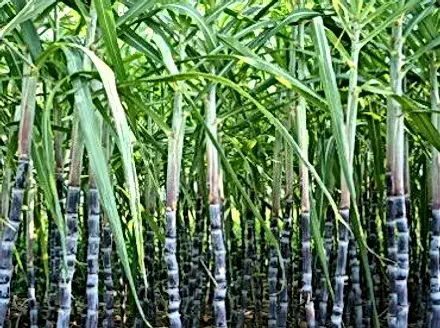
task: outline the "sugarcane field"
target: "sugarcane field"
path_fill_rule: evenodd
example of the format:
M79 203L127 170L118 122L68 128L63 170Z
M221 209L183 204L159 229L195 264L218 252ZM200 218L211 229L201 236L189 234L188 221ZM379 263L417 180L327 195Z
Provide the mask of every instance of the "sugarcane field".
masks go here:
M440 328L440 0L9 0L0 0L0 328L66 328L70 327L197 328L344 328Z

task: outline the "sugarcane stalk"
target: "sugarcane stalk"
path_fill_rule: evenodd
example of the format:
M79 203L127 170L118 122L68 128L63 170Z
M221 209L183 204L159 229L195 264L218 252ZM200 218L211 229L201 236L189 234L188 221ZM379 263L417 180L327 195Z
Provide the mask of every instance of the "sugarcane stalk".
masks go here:
M183 262L181 273L182 278L183 282L181 290L182 303L184 309L187 308L189 297L188 291L189 285L188 287L190 276L189 278L191 264L190 259L190 251L191 247L190 245L191 241L190 234L189 211L187 202L186 202L181 212L181 219L182 217L180 228L182 232L179 236L180 242L178 246L179 253L180 257L180 262ZM182 325L186 327L188 320L186 315L182 315Z
M252 212L243 209L244 217L247 219L242 218L245 231L244 245L243 262L242 287L241 292L241 309L239 319L237 323L237 327L243 327L245 320L245 316L248 304L250 286L251 284L253 260L253 253L252 249L253 245L253 233L255 228L254 225L254 220Z
M113 276L112 261L112 233L109 224L103 216L102 243L103 266L104 282L104 293L105 313L103 321L103 328L114 328L114 320L113 316L114 310L114 293L115 295L114 286Z
M46 328L50 328L55 325L56 315L56 307L57 293L60 276L61 254L61 236L55 221L53 218L50 222L49 246L50 248L50 267L49 282L48 305L48 311L46 321ZM61 205L63 196L64 183L63 170L62 134L57 130L54 134L54 144L56 167L56 185L58 197ZM60 116L61 107L54 111L54 118L55 124L61 124L61 114Z
M181 328L180 307L179 282L179 268L176 253L176 238L177 234L176 227L176 217L180 179L180 173L185 124L185 116L182 109L182 100L183 96L180 90L175 92L174 97L174 102L172 124L172 134L169 138L168 143L167 185L166 206L166 232L165 251L168 279L169 306L168 310L170 323L171 328Z
M13 171L8 160L8 158L6 158L3 163L4 164L3 171L3 177L1 190L0 211L1 218L5 221L8 217L10 201L10 189ZM3 228L4 223L0 223L0 228ZM18 106L18 110L16 112L20 112ZM9 140L11 139L10 137Z
M88 218L87 222L88 226L88 238L87 261L87 288L86 292L87 298L87 309L86 328L96 328L98 325L98 305L99 301L98 292L98 286L99 256L100 234L100 212L99 193L96 185L94 173L90 171L89 181L88 202Z
M203 247L205 220L206 215L205 210L204 194L205 195L204 181L199 181L197 190L198 192L196 206L196 215L197 219L196 226L196 232L193 241L192 261L190 291L190 295L194 294L194 298L192 304L192 311L193 317L192 324L192 328L198 328L200 320L201 308L202 289L201 285L202 281L201 277L202 267L201 263ZM203 179L202 172L200 179Z
M293 202L293 198L289 198L286 202L284 211L283 216L283 221L284 225L280 235L281 252L285 270L286 274L286 278L282 289L280 295L280 311L278 317L278 328L285 328L287 325L289 302L289 290L291 289L290 280L291 269L290 260L291 254L290 250L291 222Z
M256 247L255 234L256 230L255 221L255 217L253 213L249 210L247 214L247 233L249 248L248 252L251 259L250 264L250 268L249 272L250 276L250 287L251 301L254 306L254 315L255 317L256 291L256 285L259 281L256 279L252 279L257 277L256 272ZM251 193L253 200L255 197Z
M230 312L231 322L237 322L239 315L238 311L239 295L239 271L239 267L237 262L241 260L238 251L238 243L236 234L233 228L232 214L230 214L231 227L230 236L230 249L228 254L230 254L229 260L230 266L230 274L231 278L230 283Z
M120 308L121 325L124 327L127 325L128 319L128 309L127 305L128 299L128 291L126 279L124 279L124 275L122 263L118 257L116 268L116 275L118 278L118 287L117 292L119 297L120 303L119 302Z
M26 234L27 238L27 266L28 288L28 295L29 317L29 328L38 328L38 318L39 314L38 303L36 297L36 272L34 264L34 246L35 240L34 209L35 197L36 189L35 182L30 177L30 184L34 186L28 190L27 198L28 210L26 214L27 232Z
M376 221L378 196L371 181L366 179L367 190L365 192L364 209L364 213L367 223L367 229L368 233L367 240L367 245L372 249L378 253L380 252L380 248L378 244L379 240L377 234ZM377 267L377 260L375 254L369 254L369 260L374 286L375 294L376 298L374 299L377 305L378 298L377 296L381 294L380 281L380 276ZM371 298L367 299L365 321L366 328L372 327L371 326L373 311L372 306L373 306ZM366 176L368 173L366 169Z
M300 206L296 206L295 209L292 209L292 253L291 257L292 261L292 265L291 269L292 275L292 280L291 301L290 312L293 314L300 313L300 286L299 279L300 281L300 273L299 271L301 254L300 256L301 247L299 225L300 227L299 218ZM298 327L301 316L294 316L294 314L291 318L294 328Z
M283 215L283 228L280 235L280 244L281 252L286 278L280 294L280 310L278 320L278 328L285 328L287 324L289 304L289 295L291 291L291 238L292 220L293 198L294 173L293 162L293 151L290 147L286 147L285 169L286 173L286 198L284 206L285 207ZM294 46L289 52L289 72L295 77L297 68L296 52ZM289 131L292 130L293 124L295 106L288 106L288 119L287 117L286 127ZM298 39L298 28L294 26L293 33L294 40Z
M255 306L254 313L255 311L254 320L254 326L258 327L262 326L263 322L262 321L262 314L264 295L264 289L261 277L262 272L264 272L264 262L263 257L266 253L263 248L258 252L257 242L263 247L263 242L259 241L255 237L254 254L255 255L254 266L255 270L253 274L254 278L253 277L254 282L255 298L254 296L255 302ZM261 226L262 224L260 222L260 239L263 238L264 240L264 234L261 232L265 229ZM262 215L263 219L265 218L265 215ZM265 206L262 206L264 210L265 210Z
M302 279L301 300L305 303L306 321L308 327L316 327L314 304L312 296L312 263L311 240L310 213L310 196L309 177L308 170L304 162L300 161L299 167L300 171L299 174L301 198L300 226L301 232L302 270ZM298 143L305 157L308 158L308 146L309 140L307 128L306 107L306 102L304 97L300 96L298 100L296 115L297 121L297 129ZM306 64L304 58L298 59L298 78L301 80L305 79ZM304 22L299 23L298 39L299 49L304 51ZM304 6L304 2L300 1L300 6Z
M227 327L227 317L225 300L227 291L226 270L226 250L224 242L222 222L223 221L222 208L221 186L222 186L218 153L211 140L207 138L207 174L209 193L209 207L211 231L211 237L214 259L214 276L216 283L213 300L214 320L214 327L218 328ZM216 112L217 108L216 99L216 85L212 84L209 88L208 95L206 102L206 124L213 137L217 139L217 131Z
M0 211L1 218L4 220L7 220L10 206L10 192L11 182L13 175L13 171L11 167L11 162L13 159L13 155L11 151L5 158L2 158L2 162L4 166L3 169L3 177L1 190ZM15 107L13 121L20 121L21 113L21 106L17 105ZM11 140L13 138L13 134L17 131L12 127L9 132L8 140ZM0 228L3 229L3 223L0 223Z
M408 319L408 300L407 281L409 270L409 261L408 257L409 237L408 226L406 216L406 201L404 183L404 125L402 111L400 105L393 99L390 96L388 100L387 123L387 163L388 185L388 211L387 215L388 235L388 256L392 262L388 268L391 288L389 304L389 318L388 316L389 327L406 327ZM402 95L402 86L403 74L402 70L403 60L403 23L404 15L402 14L392 26L392 40L390 62L390 68L391 88L394 93L398 95ZM404 5L404 1L400 1L400 5Z
M3 220L7 219L9 211L10 193L10 187L12 176L12 169L6 165L9 164L5 161L5 166L3 170L3 178L1 192L1 200L0 204L1 208L1 214L0 214Z
M321 293L319 299L318 313L317 317L318 321L318 326L321 328L326 327L328 302L329 296L326 279L324 275L320 281L321 287ZM325 250L327 266L330 267L330 259L333 247L333 219L334 221L333 213L331 209L327 211L324 229L324 234Z
M37 82L37 77L31 74L30 67L25 63L23 78L21 109L21 115L18 139L18 164L15 177L15 185L12 190L11 204L7 223L4 228L0 246L0 327L3 327L6 315L8 310L11 293L10 287L13 270L13 264L12 260L14 247L16 242L21 221L21 217L24 193L26 188L30 163L30 151L35 113Z
M202 276L202 291L201 300L202 298L201 307L201 316L203 317L207 310L208 304L211 303L210 297L213 293L210 292L212 288L212 276L211 272L213 255L212 245L210 235L211 226L210 221L207 222L210 224L206 224L204 233L207 237L204 243L204 254L207 254L201 259L204 272L209 271L209 275L204 273ZM209 211L209 205L208 208Z
M348 251L350 274L351 289L349 293L349 299L350 305L354 307L354 327L363 327L363 304L361 287L360 276L360 265L359 261L357 257L357 252L356 241L353 234L350 234L349 239L349 251ZM351 318L349 311L347 312L349 322Z
M102 321L103 328L114 328L114 320L113 316L114 310L114 297L115 293L114 286L112 258L113 250L113 243L112 232L109 223L104 215L102 214L102 247L100 248L102 255L103 277L104 275L104 317ZM105 124L103 124L102 131L102 143L105 153L106 161L109 162L112 153L113 145L110 138L109 127Z
M273 160L273 174L272 197L272 211L270 223L271 232L275 237L278 233L278 222L280 215L281 182L281 157L282 141L279 131L276 131ZM269 295L269 302L268 325L269 328L274 328L277 326L278 298L278 292L277 288L278 278L278 256L276 248L272 243L269 247L269 264L268 273Z
M354 308L354 327L362 327L363 323L363 308L362 310L363 303L361 290L360 273L360 268L359 261L357 258L356 241L351 234L349 240L349 257L350 277L351 283L350 298L353 304Z
M57 321L57 328L65 328L69 327L70 316L71 312L72 282L74 274L76 257L78 242L78 211L80 199L80 178L82 167L82 163L84 147L79 126L79 119L75 116L72 132L72 140L69 177L66 204L66 225L67 229L66 234L66 254L67 268L63 268L60 280L60 290L59 307ZM76 103L81 99L75 99Z
M432 154L432 165L431 169L432 187L432 203L431 208L432 212L431 231L431 239L429 251L430 259L430 297L431 311L429 320L428 321L431 328L440 326L440 262L439 264L440 254L439 248L440 244L440 159L438 150L433 147ZM431 58L430 67L431 95L432 122L435 128L440 129L440 116L437 112L440 99L438 87L438 81L437 76L438 66L435 53L433 53Z
M346 223L339 226L338 253L337 258L335 280L335 299L332 312L331 321L333 327L338 328L342 326L342 316L344 309L344 287L346 276L346 271L347 257L349 242L349 234L346 225L349 225L350 193L345 178L346 177L342 177L341 182L341 198L339 211L342 218ZM358 71L360 47L359 42L360 34L361 30L357 23L353 23L352 29L351 48L351 56L348 97L347 104L347 115L346 119L347 143L349 152L348 157L348 163L352 166L354 154L356 129L356 124L358 101L358 91L357 87L358 79ZM359 266L359 262L356 258L356 247L353 246L351 267L353 274L355 299L361 297L358 283L360 270ZM362 311L358 307L357 316L362 316ZM360 320L357 317L356 321Z
M156 314L157 310L156 308L155 285L155 252L154 233L150 226L146 224L145 253L145 261L147 269L148 284L147 289L145 295L145 301L147 305L147 319L152 325L156 325ZM147 191L146 196L146 214L150 217L151 221L154 218L156 210L156 194L151 177L148 177Z

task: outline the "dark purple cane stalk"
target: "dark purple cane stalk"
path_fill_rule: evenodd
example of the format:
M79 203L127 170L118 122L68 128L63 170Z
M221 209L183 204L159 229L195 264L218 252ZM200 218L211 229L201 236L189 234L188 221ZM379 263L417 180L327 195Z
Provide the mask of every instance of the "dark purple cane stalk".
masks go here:
M230 274L231 279L230 282L230 300L231 322L237 322L239 315L238 311L239 297L239 276L240 272L238 263L241 259L238 252L238 243L236 234L231 226L230 237L230 255L229 259L230 263L230 269L231 267ZM231 225L233 224L232 217L231 219Z
M8 155L6 158L2 158L2 165L4 165L3 169L2 184L1 189L0 212L0 217L6 220L8 216L10 204L10 190L13 172L12 168L10 166L10 161L13 157L11 153L10 159ZM16 106L13 118L14 121L19 121L21 114L20 106ZM9 129L9 140L13 139L13 135L16 131L16 129ZM3 227L4 223L0 223L0 229L4 228Z
M203 257L202 253L203 249L204 231L205 221L206 215L205 211L204 190L204 181L198 183L198 192L196 204L196 219L197 217L195 235L193 239L193 243L191 269L191 274L189 288L190 295L194 295L192 302L190 302L193 319L192 320L192 328L198 328L200 320L202 291L201 284L202 280L201 275L202 268L201 261Z
M271 232L275 237L278 233L278 222L280 215L281 182L281 153L282 143L280 134L276 131L276 138L274 147L273 164L273 175L272 198L272 214L270 224ZM278 256L276 248L272 243L269 247L269 264L268 273L269 295L269 302L268 325L269 328L276 328L277 324L278 300L278 292L277 288L278 278Z
M373 190L374 186L370 187L368 203L366 205L365 210L365 214L367 217L368 232L367 243L369 247L377 252L379 251L379 239L377 235L376 220L377 210L378 204L378 197L377 192ZM373 280L376 298L375 300L377 305L379 300L379 296L383 293L380 283L381 278L380 273L377 267L377 260L375 254L370 254L371 271L373 276ZM367 319L368 320L366 324L367 328L371 327L372 316L373 314L372 301L369 297L366 307Z
M114 328L114 320L113 316L114 310L114 300L115 290L114 285L112 257L113 251L113 243L112 232L109 223L103 214L101 215L102 229L102 236L101 240L102 244L100 248L102 259L104 291L104 317L102 320L102 324L103 328ZM112 152L112 146L109 131L109 127L105 124L103 124L102 131L102 143L105 153L106 161L109 162Z
M428 321L431 328L440 327L440 252L439 248L440 244L440 173L439 154L438 150L433 147L432 153L432 166L431 170L432 182L432 204L431 239L429 249L430 261L429 265L430 273L430 303L431 307L430 312L430 317ZM433 52L430 66L431 88L431 109L433 110L432 117L432 123L438 130L440 127L440 117L438 113L436 113L440 99L438 87L437 70L436 56Z
M286 273L286 277L283 288L280 294L280 310L278 318L278 328L285 328L287 325L289 302L288 294L289 288L289 284L291 272L290 257L291 257L290 244L291 240L292 216L293 199L290 198L286 201L285 210L283 217L283 221L284 225L280 235L280 243L282 258L284 264L284 268ZM293 164L292 167L293 170Z
M188 293L189 287L190 272L191 262L191 238L190 233L189 210L188 205L186 202L181 212L181 219L182 217L180 228L181 234L179 234L180 239L179 248L180 262L183 262L181 273L182 279L183 281L181 291L183 309L186 309L190 297ZM187 327L188 317L187 313L186 311L182 318L182 325Z
M283 228L280 234L280 244L281 252L285 273L285 280L280 295L280 310L278 320L278 328L285 328L287 325L289 306L289 295L292 289L291 280L292 269L291 262L291 236L292 224L293 202L294 169L293 164L293 151L290 147L286 147L285 171L286 173L286 194L285 207L283 215ZM288 116L286 124L288 130L292 130L294 116L295 106L289 106L288 111ZM291 74L296 74L296 52L291 49L289 68ZM297 37L297 28L294 28L293 37Z
M121 324L124 328L127 324L128 320L128 309L127 305L128 299L128 288L127 283L125 278L124 280L124 273L122 264L119 258L117 261L116 271L117 269L116 275L118 278L118 289L117 289L120 302L120 310Z
M285 328L287 325L289 309L291 301L288 297L292 295L292 259L291 244L292 226L293 204L294 169L294 155L291 147L286 147L285 171L286 173L286 194L285 207L283 215L283 228L280 235L280 244L281 252L285 273L285 279L283 287L280 294L280 309L278 321L278 328ZM292 32L292 38L294 41L289 52L289 71L292 76L296 77L298 72L297 67L297 56L296 47L294 44L298 38L298 27L294 26ZM290 132L293 128L296 108L296 104L294 103L288 107L287 114L286 127Z
M54 327L56 318L56 307L57 293L60 275L61 263L61 243L59 231L54 219L51 217L49 229L49 249L50 259L49 263L50 265L49 280L48 303L48 310L46 324L46 328L50 328ZM60 203L63 195L63 184L64 184L62 172L62 161L61 164L61 169L58 165L59 163L57 160L57 175L56 177L57 191ZM56 150L54 154L58 154Z
M348 321L350 323L351 317L355 318L353 323L354 327L363 327L364 316L363 309L363 305L361 284L360 263L357 257L358 251L356 241L353 234L350 234L349 241L349 249L348 253L350 273L350 282L351 286L349 294L349 300L350 304L354 310L354 314L349 316Z
M237 327L243 327L245 320L245 316L248 304L249 294L251 287L252 272L253 262L253 255L254 233L255 229L254 222L254 218L252 212L244 210L246 218L245 226L246 228L245 240L245 245L243 261L242 289L241 292L241 310L238 322L237 323Z
M389 304L388 317L389 327L407 328L409 310L407 280L409 272L409 234L406 213L406 202L404 180L404 147L405 141L403 115L399 104L391 96L388 101L387 122L387 173L389 178L388 187L388 212L387 216L388 234L388 258L394 262L388 266L391 289ZM390 79L392 91L398 95L402 95L403 65L403 17L399 17L392 27L390 61ZM398 2L403 5L405 1Z
M314 304L312 296L312 262L311 239L310 208L310 196L309 175L308 170L304 162L300 160L300 170L299 175L301 194L300 231L301 239L302 267L302 277L301 300L305 303L306 321L308 327L315 327L315 315ZM305 157L308 158L309 137L307 127L306 101L303 97L299 97L296 111L298 143ZM300 22L298 29L298 41L300 50L304 50L305 40L305 31L304 33L305 22ZM301 80L305 79L306 69L306 62L304 58L298 58L298 78ZM306 4L301 0L299 4L301 8Z
M0 207L0 214L3 219L7 219L9 211L10 193L10 186L12 178L12 173L13 173L11 168L7 166L3 168L3 176L1 194ZM5 161L3 164L7 165L8 163ZM0 226L1 227L3 227L3 222Z
M145 262L147 271L148 285L145 294L145 301L147 305L147 309L146 313L147 319L152 325L156 325L156 317L157 311L156 304L155 287L156 283L155 278L155 248L154 233L151 227L147 224L145 228L146 229L145 248ZM156 212L156 204L157 200L153 182L149 175L146 190L146 214L150 220L154 219Z
M213 300L214 320L214 328L220 328L227 327L227 322L226 305L225 301L227 289L226 272L226 250L224 241L222 219L223 221L222 208L222 199L220 189L222 183L221 179L219 158L217 150L209 138L207 140L207 174L209 193L209 208L211 228L211 239L214 258L214 276L216 283ZM217 108L216 101L216 86L212 84L209 88L209 94L206 103L206 124L213 137L217 139L216 112Z
M17 239L21 218L24 193L26 188L30 163L30 151L35 112L37 81L35 76L29 75L30 70L27 64L24 69L24 80L22 92L21 111L20 127L18 137L18 164L15 179L15 185L12 190L11 202L8 220L4 228L0 246L0 327L3 327L8 310L11 293L10 287L13 270L13 251Z
M99 193L96 184L94 174L90 171L88 198L88 216L87 220L88 228L88 238L87 261L87 289L86 293L87 305L87 309L86 328L96 328L98 325L98 305L99 301L98 292L98 283L99 279L98 275L99 267L99 256L100 234L100 208Z
M201 258L201 262L204 273L209 270L211 273L212 265L212 261L213 255L211 239L210 237L209 239L211 227L209 219L205 227L204 235L208 237L204 239L203 246L203 250L202 254L206 254ZM210 301L210 296L213 294L209 292L212 288L212 281L211 279L212 275L210 276L207 274L203 274L201 279L202 279L201 310L201 316L203 317L207 310L209 304L212 304L212 298Z
M166 212L166 229L165 251L168 279L168 284L169 306L168 311L171 328L181 328L179 284L179 268L176 253L176 249L177 245L176 240L177 235L176 222L176 216L178 199L178 195L180 183L180 173L185 124L185 119L182 108L182 101L183 97L181 93L176 92L174 96L173 123L173 135L169 138L168 149Z
M357 253L356 242L352 234L349 239L349 257L350 277L351 283L350 298L353 303L354 309L354 316L355 320L354 323L354 327L362 327L363 323L363 303L361 289L360 272L360 268L359 261L356 255Z
M69 325L71 311L72 283L75 267L78 239L78 210L80 199L80 178L82 167L82 163L84 147L81 139L78 120L75 120L72 132L72 140L69 177L66 205L66 248L67 272L63 272L60 278L60 294L58 315L57 322L57 328L67 328ZM78 98L74 101L80 101Z
M321 285L321 294L319 298L318 323L318 327L322 328L326 327L327 315L328 304L329 294L327 286L327 283L324 276L320 283ZM330 208L327 212L325 226L324 231L324 235L326 258L327 266L330 267L330 260L333 247L333 223L334 217L333 212Z
M255 326L258 327L262 326L263 323L262 318L262 314L264 295L263 283L261 277L262 272L264 272L262 256L265 253L258 253L257 248L257 240L255 240L254 253L255 257L254 262L254 266L255 270L253 274L253 282L254 286L253 286L255 293L254 323ZM264 230L260 225L260 231Z
M36 272L34 264L34 251L33 249L35 240L34 233L35 235L34 226L34 209L35 187L28 191L27 199L28 209L26 217L27 219L27 266L28 288L28 295L29 317L29 328L38 328L38 317L39 313L37 300L36 297Z
M101 249L102 253L103 268L104 282L104 302L105 310L103 322L103 328L114 328L114 320L113 316L114 310L114 294L115 294L113 277L112 260L112 233L108 222L103 217L102 241L102 245Z
M388 273L390 288L390 293L388 301L388 328L397 328L397 298L395 282L396 269L394 263L398 262L397 261L397 250L395 238L395 226L394 217L395 215L392 211L390 199L391 199L390 191L391 193L390 180L390 174L387 173L387 177L389 181L387 189L388 189L387 214L386 230L387 232L387 241L388 259L392 262L388 264Z
M338 239L337 253L336 262L335 285L335 294L333 307L331 319L332 327L340 327L342 324L342 317L344 306L344 288L346 277L346 269L348 248L349 238L348 234L348 230L344 224L340 224L339 228ZM340 209L339 213L346 224L348 224L349 215L349 211L346 207L342 209Z

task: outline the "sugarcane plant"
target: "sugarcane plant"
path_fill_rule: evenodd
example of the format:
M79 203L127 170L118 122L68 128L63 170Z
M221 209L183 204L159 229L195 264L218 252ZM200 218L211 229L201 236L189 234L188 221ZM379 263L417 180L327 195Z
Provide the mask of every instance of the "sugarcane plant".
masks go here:
M221 193L220 187L222 183L221 179L219 157L216 149L209 138L207 141L207 176L209 193L208 197L209 201L209 209L211 229L211 239L214 256L214 266L215 264L214 274L216 285L214 293L213 305L215 328L227 327L227 318L225 302L227 285L226 276L226 252L223 233L223 221ZM217 108L216 97L216 85L210 85L208 93L208 98L206 102L206 125L210 132L210 137L217 139L217 131L216 112Z
M15 184L12 190L11 203L7 223L4 228L1 241L0 274L0 327L4 326L9 306L11 294L11 282L13 271L13 251L17 238L18 232L21 222L23 201L29 173L32 135L35 113L38 79L26 62L23 71L23 75L26 76L22 85L22 93L20 125L18 135L18 163L15 176Z

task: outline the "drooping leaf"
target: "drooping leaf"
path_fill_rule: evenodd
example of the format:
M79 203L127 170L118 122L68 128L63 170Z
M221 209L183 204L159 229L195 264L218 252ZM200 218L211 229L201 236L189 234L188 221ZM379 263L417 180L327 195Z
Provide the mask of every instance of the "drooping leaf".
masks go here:
M21 24L29 20L31 20L37 16L47 8L55 2L55 0L32 0L27 2L25 6L20 10L14 18L7 23L4 27L0 29L0 41L10 32L15 29Z
M274 76L279 82L288 88L293 90L299 93L312 103L320 107L326 107L326 101L308 87L296 79L292 77L290 73L284 69L266 61L261 59L248 48L242 44L236 39L228 36L220 35L219 38L223 42L242 56L237 56L238 59L260 70L266 71Z
M110 178L110 173L106 163L104 151L100 145L95 141L100 139L95 132L100 130L95 113L89 87L82 79L77 79L72 82L76 88L75 95L78 99L78 105L77 112L80 119L81 129L83 133L85 146L88 152L92 169L96 176L96 181L100 195L100 199L114 235L119 258L123 266L137 306L140 313L145 322L147 322L137 295L136 288L130 266L128 254L126 247L121 224L121 220L117 211L116 202ZM86 48L80 46L74 45L74 47L79 48L92 60L100 74L109 99L109 105L111 105L118 132L118 145L123 156L128 156L131 152L131 143L129 131L126 130L126 123L124 114L120 112L122 108L115 88L113 72L92 52ZM68 48L63 50L67 58L68 68L70 74L76 74L82 71L83 69L80 53L74 49ZM138 211L139 198L136 199L137 191L137 176L132 180L126 183L133 185L129 188L131 197L135 197L131 202L131 209L135 214L134 218L139 219L137 209ZM132 161L132 157L129 158L130 163L125 164L128 168L127 176L129 177L136 173L131 169ZM120 149L123 147L127 149Z
M119 79L125 80L126 74L117 40L117 36L116 25L111 5L110 0L93 0L98 16L98 22L103 35L104 42L109 56L114 69Z

